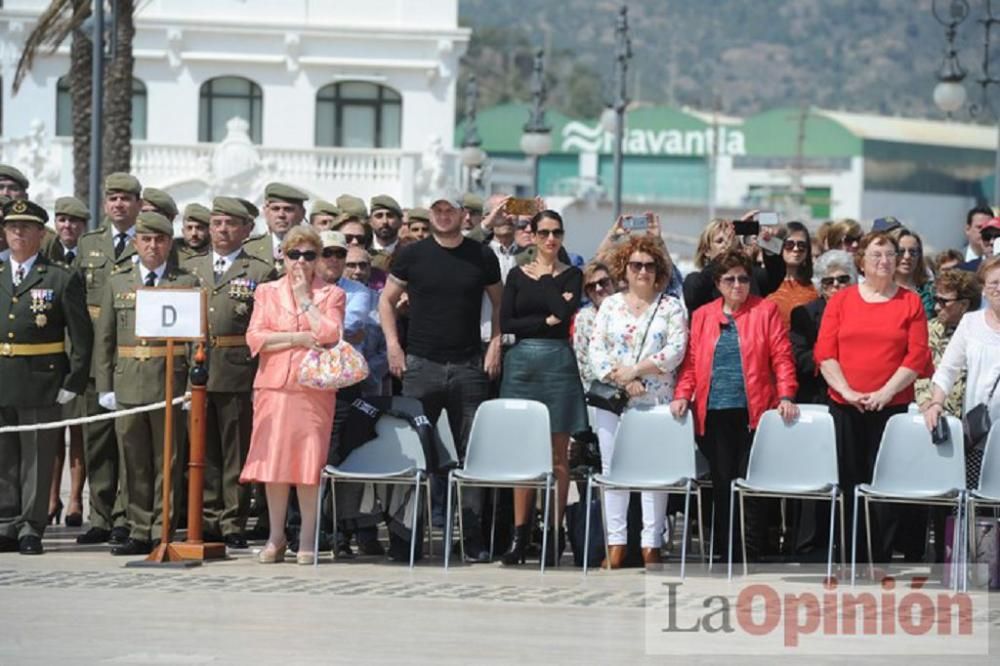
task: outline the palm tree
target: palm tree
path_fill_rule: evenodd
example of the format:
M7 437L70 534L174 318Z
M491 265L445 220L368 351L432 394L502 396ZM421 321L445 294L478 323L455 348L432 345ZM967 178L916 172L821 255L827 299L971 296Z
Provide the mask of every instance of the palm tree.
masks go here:
M89 189L89 165L91 145L91 77L93 45L83 26L85 20L91 16L92 0L52 0L40 16L38 22L28 37L17 66L13 86L15 95L41 49L51 54L71 35L69 84L72 107L74 178L74 194L86 201ZM117 41L114 58L106 59L104 74L104 109L103 175L115 171L129 171L131 159L131 116L134 20L134 0L111 0L116 10L115 34Z

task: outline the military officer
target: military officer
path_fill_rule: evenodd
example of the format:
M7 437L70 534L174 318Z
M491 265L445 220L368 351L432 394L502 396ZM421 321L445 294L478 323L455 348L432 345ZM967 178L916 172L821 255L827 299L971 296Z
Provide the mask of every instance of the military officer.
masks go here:
M292 227L301 224L305 217L304 201L309 198L307 194L290 185L276 182L272 182L265 187L265 203L263 211L267 225L267 233L251 238L245 244L246 251L264 260L276 268L280 275L284 269L284 259L281 255L280 246L285 234Z
M467 192L462 196L463 212L464 216L462 225L463 231L469 231L481 225L484 211L484 201L482 197L476 194Z
M103 207L106 220L104 225L81 236L73 266L82 274L87 294L87 306L92 321L96 321L101 311L102 293L113 271L131 266L136 253L132 240L135 235L135 223L141 208L141 185L135 177L127 173L117 172L106 176ZM129 534L126 512L127 500L124 478L126 471L118 445L113 421L105 420L87 424L84 428L84 448L89 488L91 528L76 539L79 544L103 543L110 541L114 544L125 543ZM92 370L85 397L88 415L107 413L106 409L99 405L95 383L96 365Z
M240 473L246 460L252 425L251 389L258 364L246 344L245 335L253 309L255 290L258 284L277 278L277 270L262 259L247 253L241 245L254 226L250 214L239 200L231 197L215 197L209 229L212 249L208 254L191 258L183 266L197 277L208 292L208 317L206 451L204 499L204 525L206 540L213 541L221 537L230 548L247 548L245 530L249 509L250 487L239 483Z
M340 215L340 211L335 204L325 200L317 199L312 205L309 216L309 222L317 232L332 229L337 220Z
M373 266L386 272L391 265L393 259L400 248L399 234L402 223L402 210L397 201L388 195L382 194L372 198L370 202L371 213L369 218L369 222L373 232L371 250Z
M0 195L5 196L12 200L15 199L27 199L27 192L29 185L29 181L25 175L18 169L10 165L4 164L0 164Z
M58 421L62 406L84 391L91 360L93 334L86 310L83 285L78 275L63 265L50 262L40 251L47 215L44 209L28 200L8 201L4 208L3 231L11 254L0 266L0 377L0 425L23 425ZM43 550L41 541L47 522L49 491L57 448L63 445L61 429L47 429L0 435L0 552L17 550L23 554L41 554Z
M94 364L96 369L96 385L101 405L108 409L129 408L165 400L166 343L157 341L137 340L135 336L135 309L137 288L192 288L198 286L198 280L191 274L169 263L173 228L169 221L158 213L147 211L138 215L133 242L138 260L121 268L112 274L102 294L101 310L95 326ZM164 413L163 409L120 417L115 422L115 430L127 470L125 482L128 501L127 510L130 533L128 541L111 549L112 555L137 555L151 553L154 536L159 535L162 524L162 483L173 483L171 518L176 519L180 476L179 447L184 437L184 411L174 408L172 478L164 480L162 476L164 432ZM185 345L176 345L173 382L175 398L185 392L188 368Z
M209 235L209 220L211 212L208 208L197 203L191 203L185 207L182 222L182 232L183 240L175 242L175 246L179 262L183 266L190 258L207 254L210 250Z
M414 242L422 240L430 235L430 211L425 208L411 208L408 213L408 220L407 224L411 238Z
M141 197L141 212L150 211L159 213L166 218L169 222L173 223L179 212L175 201L166 191L153 187L146 187L142 190Z

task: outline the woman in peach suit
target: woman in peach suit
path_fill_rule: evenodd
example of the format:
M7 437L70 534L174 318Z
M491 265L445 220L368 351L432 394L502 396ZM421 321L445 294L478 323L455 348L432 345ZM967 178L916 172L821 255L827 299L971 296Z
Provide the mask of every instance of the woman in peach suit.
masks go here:
M326 464L334 415L334 393L302 387L298 382L298 368L309 350L339 342L345 308L345 294L341 289L328 284L315 274L315 262L322 250L320 238L311 228L299 226L289 231L282 244L288 274L279 280L259 286L255 293L255 306L246 336L251 353L259 356L259 366L254 383L254 419L249 453L241 475L241 482L264 482L268 501L270 536L259 556L260 563L283 562L286 547L285 522L290 487L295 486L302 516L298 564L311 564L316 554L303 550L314 542L315 514L320 470Z

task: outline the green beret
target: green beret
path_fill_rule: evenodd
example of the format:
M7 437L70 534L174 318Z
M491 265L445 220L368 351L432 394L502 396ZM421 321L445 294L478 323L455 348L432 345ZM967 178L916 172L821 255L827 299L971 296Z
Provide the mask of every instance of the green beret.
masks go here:
M172 238L174 232L172 223L165 217L158 213L150 211L139 213L135 227L137 234L162 234Z
M28 200L15 199L7 202L3 208L4 219L3 220L4 224L13 221L22 221L33 222L43 227L48 220L48 215L44 208L35 203Z
M105 192L123 192L133 194L137 197L141 195L142 188L138 179L130 174L122 172L115 172L107 176L105 180Z
M255 219L259 216L260 212L257 206L250 201L246 199L242 198L236 198L245 208L249 215L251 220Z
M27 190L29 186L29 181L21 171L10 165L0 164L0 179L8 179L13 181L19 185L23 190Z
M344 218L357 217L363 219L367 219L368 215L367 209L363 200L352 195L346 194L342 194L336 200L336 206L340 209L341 213Z
M209 225L211 212L207 207L197 203L191 203L186 206L183 213L183 221L192 220L205 225Z
M408 221L410 222L417 221L430 222L430 211L425 208L411 208L408 213Z
M290 185L276 182L272 182L267 185L265 189L265 199L275 199L291 203L301 203L309 198L309 195Z
M178 213L177 205L172 197L164 191L153 187L146 187L142 192L141 196L142 200L152 205L162 214L169 219L176 217Z
M335 216L339 216L341 212L339 208L334 204L328 201L320 199L314 201L309 214L310 220L314 215L323 214Z
M484 209L484 201L481 196L471 193L465 193L462 199L462 203L464 208L472 212L482 214Z
M370 200L370 206L372 213L379 209L386 209L396 214L397 216L402 217L402 210L397 201L388 195L377 195Z
M214 214L225 215L241 219L248 222L253 220L245 205L241 200L233 197L219 196L213 199L213 207L211 212Z
M63 215L75 218L84 221L88 221L91 216L86 204L75 197L69 196L56 198L54 210L55 215Z

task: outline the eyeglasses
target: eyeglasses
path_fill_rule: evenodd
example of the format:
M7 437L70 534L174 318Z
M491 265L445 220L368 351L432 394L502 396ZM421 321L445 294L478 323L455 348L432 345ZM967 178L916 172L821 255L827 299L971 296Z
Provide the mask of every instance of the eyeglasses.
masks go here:
M808 244L804 241L785 240L783 245L784 251L792 251L799 250L804 251L809 248Z
M744 274L739 275L728 275L721 277L720 281L728 286L732 286L736 284L745 285L750 283L750 276Z
M902 248L899 254L903 256L909 256L915 258L921 257L922 251L918 248Z
M527 229L530 224L530 220L517 220L514 224L518 230L522 230Z
M362 270L367 268L370 266L370 262L365 262L346 262L344 266L348 269L357 270Z
M335 247L328 247L323 249L322 254L323 258L327 259L335 257L339 259L345 259L347 255L347 250L343 248Z
M565 231L562 229L540 229L533 233L541 238L545 239L551 237L558 239L563 239Z
M317 257L317 253L311 250L303 251L293 249L288 251L286 254L287 258L293 261L298 261L299 259L303 259L307 262L311 262L315 261Z
M845 236L842 242L843 245L851 245L856 244L860 242L862 237L860 236L853 235L851 236Z
M363 245L365 241L365 234L348 234L344 233L346 244L354 244Z
M934 301L936 307L944 308L951 303L964 300L968 300L963 298L946 298L938 296L935 296Z
M886 260L894 260L897 256L897 252L888 252L884 254L875 253L871 254L867 254L864 256L876 262Z
M987 290L995 292L1000 291L1000 281L993 281L985 283L984 288Z
M629 261L627 264L628 269L636 273L644 271L655 274L657 271L657 267L656 262L649 262Z
M605 277L590 283L585 284L585 289L588 291L592 291L599 288L603 291L609 291L612 286L612 281L609 277Z
M849 285L852 279L850 275L840 275L838 276L832 276L821 278L821 285L825 287L831 287L835 282L841 285Z

